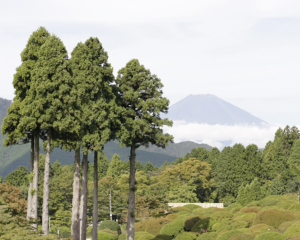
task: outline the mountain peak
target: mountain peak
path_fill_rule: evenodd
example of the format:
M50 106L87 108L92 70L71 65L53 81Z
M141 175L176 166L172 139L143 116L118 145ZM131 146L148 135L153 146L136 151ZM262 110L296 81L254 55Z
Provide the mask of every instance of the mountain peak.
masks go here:
M168 118L175 121L184 121L188 123L194 123L216 125L216 124L225 125L248 124L253 125L259 125L266 124L266 122L239 108L230 103L223 100L214 95L210 94L203 94L193 95L191 94L186 97L178 102L169 107L169 111L167 115Z

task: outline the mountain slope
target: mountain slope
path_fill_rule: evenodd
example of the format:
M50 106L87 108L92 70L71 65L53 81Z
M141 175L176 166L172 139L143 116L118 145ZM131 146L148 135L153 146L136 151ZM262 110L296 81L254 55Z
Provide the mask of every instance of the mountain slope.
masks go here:
M199 95L190 95L169 107L169 113L165 116L174 121L184 121L188 123L203 123L211 125L217 125L215 124L225 125L248 124L253 124L257 125L266 124L266 122L235 106L213 95L207 94L203 94Z

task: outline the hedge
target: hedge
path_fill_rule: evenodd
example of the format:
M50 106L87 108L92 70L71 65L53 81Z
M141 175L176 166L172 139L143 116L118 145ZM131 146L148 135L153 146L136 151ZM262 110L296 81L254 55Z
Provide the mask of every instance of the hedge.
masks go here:
M197 236L194 234L190 232L182 232L178 234L174 240L196 240Z
M122 234L121 233L121 229L118 223L114 221L109 220L105 220L99 225L98 230L109 229L113 231L117 231L118 235Z
M263 233L258 235L253 239L256 240L283 240L285 239L284 235L281 234L277 232L265 232L267 233Z
M284 233L284 236L288 238L289 237L291 237L300 236L300 221L297 221L288 228L287 229Z
M276 228L278 228L281 223L286 221L290 221L294 220L294 216L290 213L286 211L280 211L273 209L265 209L267 210L263 210L257 213L255 218L253 224L254 225L258 224L263 223L267 224Z

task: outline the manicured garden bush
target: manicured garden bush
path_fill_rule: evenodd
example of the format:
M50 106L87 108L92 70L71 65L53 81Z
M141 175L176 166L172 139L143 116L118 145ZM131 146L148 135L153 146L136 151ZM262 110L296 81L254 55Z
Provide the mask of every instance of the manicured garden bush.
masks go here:
M242 206L241 205L237 203L232 203L234 204L230 204L227 208L226 207L227 211L230 211L235 208L241 208Z
M170 212L179 212L184 211L191 212L191 210L189 208L185 207L181 206L183 207L175 207L170 209Z
M242 233L235 235L230 238L229 240L254 240L255 236L254 234L248 233Z
M224 211L219 211L212 213L210 216L210 217L212 220L221 221L223 219L229 219L233 217L233 214L229 213L231 212Z
M283 240L285 239L284 235L281 234L277 232L264 232L266 233L262 233L258 235L253 239L255 240Z
M298 221L296 220L292 221L287 221L280 224L278 228L278 231L283 234L284 232L296 222Z
M142 232L146 231L145 228L146 220L144 220L140 222L137 222L133 225L135 225L135 232L141 232L142 230Z
M191 213L195 214L199 214L205 212L205 209L203 208L197 208L191 211L193 212Z
M198 240L215 240L217 237L217 233L213 232L206 232L208 233L204 233L200 235L197 239Z
M190 232L182 232L180 233L176 236L174 240L196 240L197 236L194 234Z
M117 231L118 235L122 234L121 233L121 229L118 223L114 221L109 220L105 220L99 225L98 230L109 229L113 231Z
M118 240L126 240L127 234L125 233L120 235L119 234ZM135 234L136 234L136 233L135 232Z
M253 225L252 224L256 215L256 213L254 212L250 212L252 213L247 213L240 215L237 216L233 219L236 220L240 220L248 222L249 225Z
M254 212L255 213L259 212L259 207L245 207L241 209L240 212L243 213L250 213Z
M265 209L267 210L263 210L257 213L255 218L253 222L253 225L263 223L267 224L276 228L278 228L281 223L287 221L291 221L295 219L293 215L287 211L281 211L273 209Z
M241 209L241 207L237 207L232 209L229 211L231 214L234 214L240 211Z
M203 207L193 204L186 204L188 205L184 205L184 207L190 209L192 211L195 209L201 208Z
M288 238L289 237L291 237L300 236L300 221L297 221L288 228L287 229L284 233L284 236Z
M59 228L59 236L62 238L67 238L71 237L71 231L69 227L63 226Z
M172 237L168 235L163 234L160 234L156 235L156 238L163 240L172 240Z
M171 219L176 219L179 215L175 213L171 213L173 214L168 214L166 217L166 218Z
M274 230L274 227L271 226L266 224L256 224L258 225L251 226L249 229L249 231L254 232L260 233L269 231L270 228L271 231Z
M173 221L171 219L163 218L150 218L145 221L145 231L146 231L151 234L155 235L159 234L161 229L164 225L169 223Z
M239 230L230 230L232 231L228 231L218 235L219 236L215 239L218 240L229 240L231 237L241 233L243 232Z
M200 221L196 222L192 228L191 227L191 232L200 233L202 233L202 230L206 230L211 229L210 223L210 219L208 218L201 218Z
M118 236L112 234L107 232L99 231L98 232L98 240L118 240Z
M247 222L240 220L234 220L228 221L227 219L223 219L222 221L213 225L212 230L217 232L218 233L219 233L224 230L232 230L243 229L247 227L248 227L249 224Z
M300 211L300 203L296 203L292 205L287 209L290 211Z
M190 217L185 220L184 227L185 231L191 231L191 230L194 226L196 223L200 221L200 217L198 216L194 216Z
M181 212L177 212L176 214L181 216L184 215L191 215L191 212L185 211L179 211Z
M135 233L135 240L153 240L155 239L155 235L153 235L147 232L139 232Z
M178 234L182 229L183 231L184 225L184 221L185 223L186 217L184 216L179 216L179 217L172 221L172 222L165 225L161 228L160 233L161 234L165 234L170 236L174 236Z

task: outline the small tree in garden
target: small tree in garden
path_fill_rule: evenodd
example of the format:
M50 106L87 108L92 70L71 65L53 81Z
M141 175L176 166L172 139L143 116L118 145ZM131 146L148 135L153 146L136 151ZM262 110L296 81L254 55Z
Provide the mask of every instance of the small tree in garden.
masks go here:
M133 59L127 63L125 67L119 70L116 81L118 90L118 104L123 107L123 111L120 116L122 122L121 129L118 135L121 144L130 147L130 168L129 191L128 219L127 226L127 240L134 240L135 204L135 192L136 188L135 175L135 165L136 149L141 146L148 146L150 143L164 148L170 141L173 141L173 137L168 134L164 134L162 128L164 125L168 126L172 126L172 121L161 118L160 113L167 113L169 103L168 99L164 98L162 90L163 85L158 77L154 75L142 65L141 66L137 59Z

